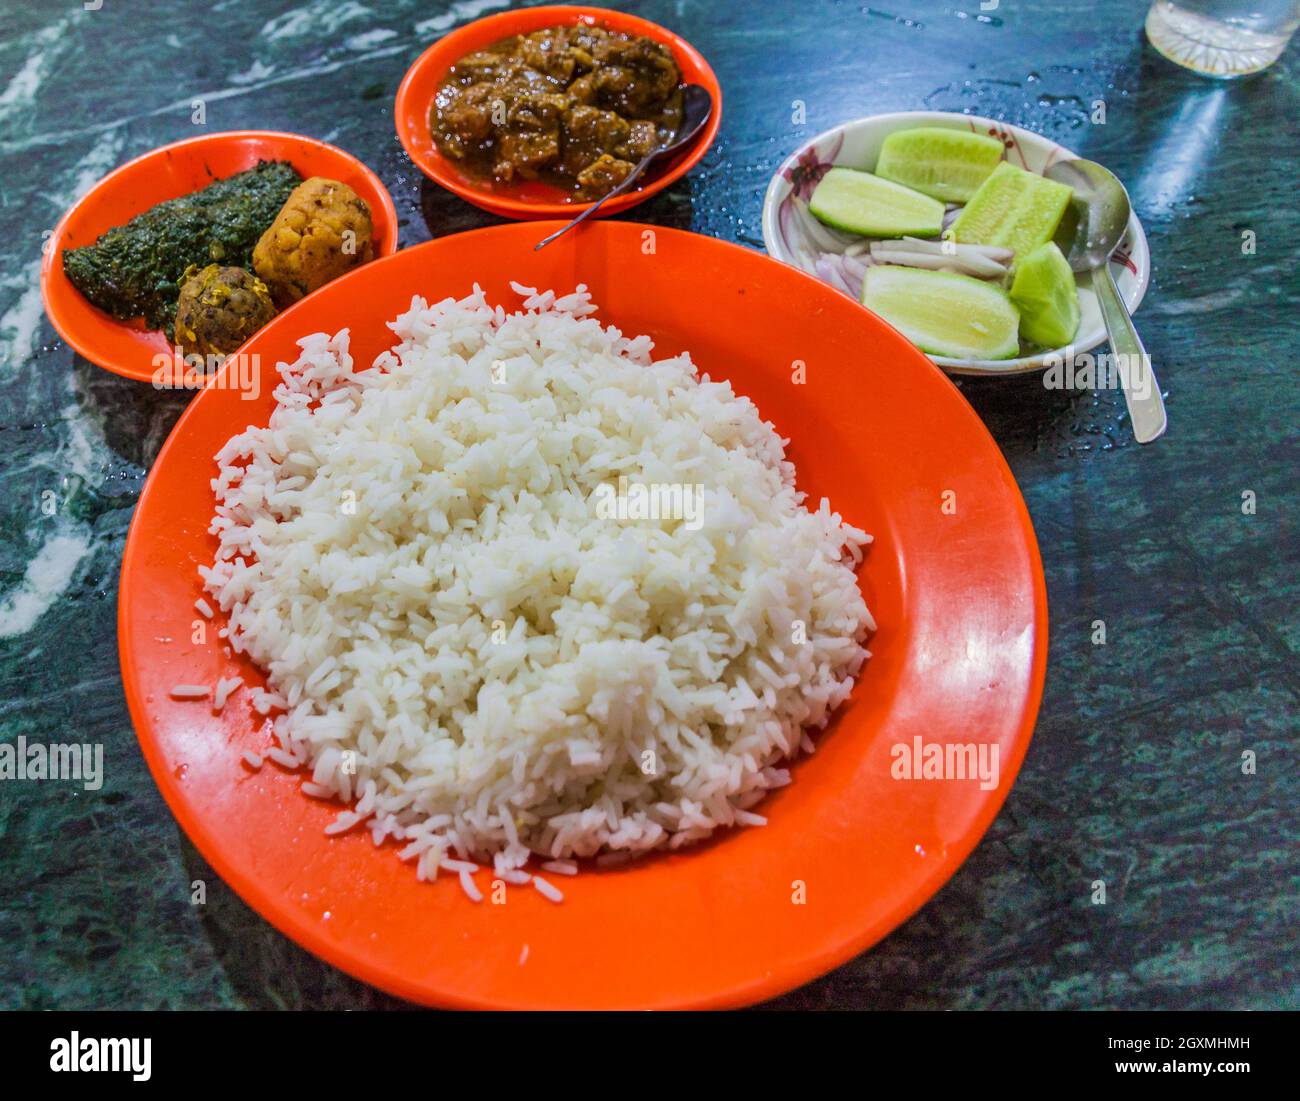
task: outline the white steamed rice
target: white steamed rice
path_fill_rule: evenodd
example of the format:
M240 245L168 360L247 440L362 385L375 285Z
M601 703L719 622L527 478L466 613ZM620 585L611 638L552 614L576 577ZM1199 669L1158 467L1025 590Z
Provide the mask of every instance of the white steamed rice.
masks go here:
M217 455L216 560L199 572L228 620L227 640L265 670L269 689L249 696L259 714L274 712L275 744L261 754L286 768L302 767L309 793L354 804L332 828L336 833L364 822L377 844L395 838L424 879L453 868L473 898L469 870L449 860L492 861L500 874L540 859L627 855L699 841L721 826L763 824L749 809L790 776L782 764L799 753L852 689L873 624L853 574L868 536L830 510L805 508L781 439L749 400L699 374L686 355L653 362L651 341L599 325L584 287L562 298L516 286L526 300L518 313L490 305L477 287L470 297L427 305L420 297L390 325L400 343L368 369L354 370L347 332L305 336L297 362L283 365L270 426L239 433ZM699 519L620 520L597 515L598 487L615 485L622 474L629 482L702 486ZM532 880L549 899L561 895L551 884Z

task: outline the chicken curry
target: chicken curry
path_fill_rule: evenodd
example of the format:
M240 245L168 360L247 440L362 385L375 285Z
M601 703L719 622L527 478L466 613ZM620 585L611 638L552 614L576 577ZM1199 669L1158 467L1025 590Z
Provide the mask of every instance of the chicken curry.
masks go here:
M668 47L651 39L584 25L554 27L507 39L457 60L435 100L429 123L440 151L475 175L503 183L537 179L565 189L582 201L598 200L622 182L645 155L674 139L682 123L682 75Z

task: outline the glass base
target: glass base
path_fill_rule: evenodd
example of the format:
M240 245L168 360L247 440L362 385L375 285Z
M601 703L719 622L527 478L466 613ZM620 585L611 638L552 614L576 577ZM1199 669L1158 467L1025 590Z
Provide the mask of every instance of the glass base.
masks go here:
M1260 71L1275 62L1286 46L1290 36L1263 34L1181 8L1175 3L1157 2L1150 7L1145 26L1147 37L1154 48L1171 61L1204 75L1221 78L1235 78Z

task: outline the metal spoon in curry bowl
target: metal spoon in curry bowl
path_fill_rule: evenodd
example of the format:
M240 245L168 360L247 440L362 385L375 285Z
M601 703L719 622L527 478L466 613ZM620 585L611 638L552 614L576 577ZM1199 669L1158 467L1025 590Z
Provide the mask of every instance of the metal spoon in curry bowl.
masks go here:
M1095 162L1079 159L1054 163L1045 175L1073 187L1079 218L1076 232L1066 258L1075 273L1091 271L1093 289L1101 309L1136 440L1140 443L1152 442L1165 432L1167 420L1159 386L1147 355L1110 270L1109 258L1124 237L1132 209L1126 190L1114 174Z
M713 111L713 100L707 89L697 84L687 84L683 90L683 111L681 128L672 142L654 149L641 160L621 183L560 229L538 243L534 250L539 250L594 214L608 199L630 190L637 181L656 160L669 157L679 152L697 136L709 119Z

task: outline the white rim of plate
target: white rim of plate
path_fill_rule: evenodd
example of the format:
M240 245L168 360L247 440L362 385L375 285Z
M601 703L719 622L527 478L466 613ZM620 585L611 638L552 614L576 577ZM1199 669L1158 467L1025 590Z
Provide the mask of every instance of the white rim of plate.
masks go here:
M829 144L848 131L879 126L882 134L913 126L947 122L984 130L1004 141L1009 151L1015 150L1025 168L1024 148L1042 147L1046 166L1058 160L1080 159L1076 153L1045 136L1016 125L983 116L952 112L906 111L875 114L848 121L828 129L802 143L775 171L765 192L761 219L763 242L768 255L820 280L818 274L797 261L784 241L779 222L780 203L794 190L788 176L811 151ZM1112 261L1121 295L1130 313L1135 312L1145 296L1151 273L1150 251L1145 232L1135 212L1131 213L1124 241ZM1048 358L1066 351L1063 347L1005 361L961 359L929 355L930 359L949 373L980 376L1009 376L1044 370ZM1106 342L1107 337L1103 323L1088 331L1070 345L1076 355L1086 353ZM1091 294L1089 277L1080 280L1080 289ZM837 146L830 164L838 154Z

